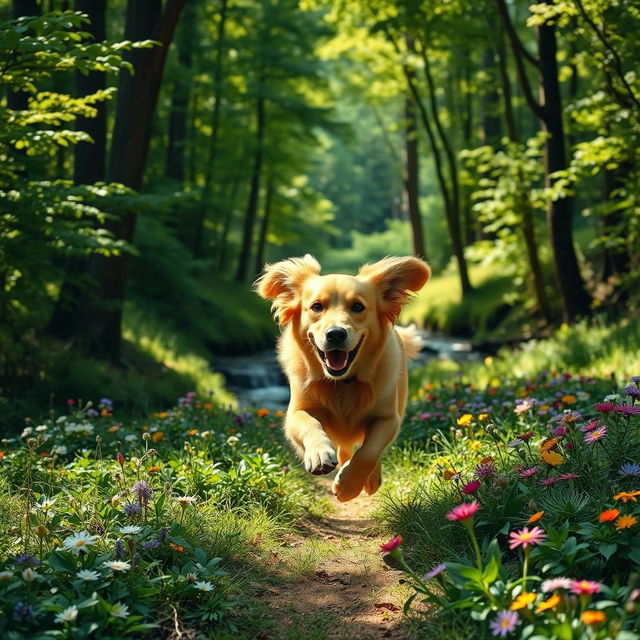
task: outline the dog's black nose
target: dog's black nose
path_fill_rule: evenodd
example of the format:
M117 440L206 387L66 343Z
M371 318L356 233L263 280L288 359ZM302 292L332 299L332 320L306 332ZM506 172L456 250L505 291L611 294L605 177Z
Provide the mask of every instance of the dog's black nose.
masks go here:
M347 337L347 332L345 328L334 327L327 330L325 337L328 343L335 346L342 345L340 344L344 343Z

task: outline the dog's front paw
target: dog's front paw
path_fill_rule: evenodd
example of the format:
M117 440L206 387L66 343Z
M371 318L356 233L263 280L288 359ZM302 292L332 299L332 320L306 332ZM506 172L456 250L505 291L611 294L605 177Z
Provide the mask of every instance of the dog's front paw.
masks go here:
M306 471L314 475L324 475L329 473L334 470L337 464L337 458L336 453L328 439L327 441L315 446L305 447L304 462Z
M336 476L332 485L332 491L339 502L345 502L359 496L363 488L363 484L355 475L348 472L350 460L344 464Z

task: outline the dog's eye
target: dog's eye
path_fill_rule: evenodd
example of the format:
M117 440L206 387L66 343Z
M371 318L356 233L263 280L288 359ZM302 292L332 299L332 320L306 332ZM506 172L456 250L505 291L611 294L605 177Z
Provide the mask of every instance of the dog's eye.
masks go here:
M319 312L323 311L324 308L322 303L320 302L316 302L311 305L310 309L315 312Z
M352 311L357 313L360 312L364 311L365 307L364 306L361 302L357 301L355 302L354 302L351 308Z

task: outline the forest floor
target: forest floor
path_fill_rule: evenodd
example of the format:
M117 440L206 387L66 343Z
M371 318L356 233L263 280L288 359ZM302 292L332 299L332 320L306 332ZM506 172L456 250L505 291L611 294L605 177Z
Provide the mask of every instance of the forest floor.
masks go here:
M403 625L402 605L412 591L405 582L403 571L386 563L379 546L387 541L381 534L372 515L375 505L374 500L364 494L357 498L342 504L331 497L334 509L324 517L303 520L296 533L284 538L280 547L272 550L269 559L269 572L274 578L269 586L255 594L265 606L264 615L269 621L254 638L280 638L290 640L323 640L327 639L352 640L383 638L404 639L409 637ZM318 479L321 491L330 492L330 479Z

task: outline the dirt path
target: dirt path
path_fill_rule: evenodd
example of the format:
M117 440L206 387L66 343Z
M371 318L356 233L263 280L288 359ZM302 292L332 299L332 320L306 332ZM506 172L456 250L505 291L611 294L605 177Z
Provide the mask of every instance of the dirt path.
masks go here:
M259 638L322 640L328 639L353 640L382 638L403 639L407 637L402 628L402 606L410 591L404 582L402 572L386 564L379 550L380 545L385 541L376 530L375 523L370 517L375 503L370 497L363 496L342 504L332 498L335 510L319 520L310 520L304 523L302 534L283 540L282 546L272 552L271 569L280 580L261 596L276 624L277 635L262 633ZM327 478L320 480L323 490L329 492L330 482Z

